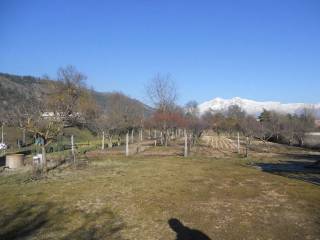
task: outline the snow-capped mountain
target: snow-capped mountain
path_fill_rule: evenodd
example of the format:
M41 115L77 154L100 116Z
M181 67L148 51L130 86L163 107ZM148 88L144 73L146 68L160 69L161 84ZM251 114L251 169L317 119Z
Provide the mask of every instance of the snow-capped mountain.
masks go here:
M283 113L290 113L292 114L301 112L305 108L313 108L317 116L320 116L320 103L315 104L295 103L289 103L285 104L278 102L268 101L264 102L260 102L252 100L235 97L236 98L228 99L216 98L212 100L203 103L199 105L200 114L209 110L216 111L222 111L227 110L229 106L233 105L237 105L247 112L248 114L257 115L261 113L263 109L276 111Z

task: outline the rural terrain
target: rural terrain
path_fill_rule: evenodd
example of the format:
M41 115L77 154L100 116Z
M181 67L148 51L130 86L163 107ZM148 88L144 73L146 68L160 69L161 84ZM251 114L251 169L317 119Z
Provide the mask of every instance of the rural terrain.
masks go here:
M0 240L320 240L320 24L320 0L244 1L78 1L0 0L0 205Z
M124 146L102 150L96 149L77 156L77 164L65 163L50 170L46 176L37 180L33 178L31 167L18 170L7 170L0 173L0 205L1 220L0 239L160 239L174 239L177 235L186 240L191 233L199 237L195 239L226 239L319 239L320 212L318 207L320 203L320 167L313 164L320 158L320 153L300 148L258 141L254 141L250 146L248 158L244 158L244 142L242 138L240 153L237 153L236 141L228 136L207 135L201 139L201 143L192 148L188 158L183 158L183 140L179 138L171 142L170 146L153 146L153 141L147 140L143 142L144 150L124 158ZM48 154L49 161L55 161L57 156ZM179 227L174 227L173 222L177 222Z

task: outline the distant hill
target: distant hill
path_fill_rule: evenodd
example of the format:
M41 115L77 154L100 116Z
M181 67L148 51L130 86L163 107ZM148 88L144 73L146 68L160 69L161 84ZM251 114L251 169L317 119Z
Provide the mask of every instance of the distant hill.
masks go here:
M282 113L288 113L292 114L297 113L301 113L304 108L311 108L314 110L317 117L320 117L320 103L316 104L296 103L292 103L284 104L279 102L275 102L271 101L261 102L235 97L236 98L228 99L216 98L212 100L203 103L199 105L200 112L203 113L208 110L217 111L222 111L227 110L229 106L233 105L237 105L247 112L248 114L255 115L259 115L264 109L271 110Z
M95 98L98 105L103 109L107 110L108 106L108 101L112 96L116 92L101 92L93 91L93 94ZM145 114L148 115L154 110L149 106L136 99L126 96L127 98L127 102L128 102L135 105L140 106L145 109Z
M50 83L54 83L54 81L45 80L43 79L30 76L20 76L9 74L4 73L0 73L0 112L4 112L10 108L10 106L18 105L24 102L28 102L32 103L34 101L40 101L43 96L44 98L48 91ZM105 93L101 92L93 91L93 94L96 100L98 105L104 110L106 111L108 99L115 93ZM131 103L136 105L141 106L145 109L145 113L148 114L153 110L150 107L139 101L133 98L127 97L127 101Z

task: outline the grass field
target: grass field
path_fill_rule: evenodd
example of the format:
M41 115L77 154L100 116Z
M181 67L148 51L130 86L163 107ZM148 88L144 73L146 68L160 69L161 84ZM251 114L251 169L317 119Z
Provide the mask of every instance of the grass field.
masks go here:
M262 164L276 164L289 159L291 155L281 156L252 154L250 159L238 158L234 153L221 157L195 155L200 151L198 149L189 159L178 156L166 156L169 150L163 147L150 148L146 152L126 158L121 156L112 156L106 152L88 153L89 164L75 169L71 166L63 165L49 172L45 179L34 181L30 180L30 173L26 170L15 172L4 171L0 176L0 239L164 239L162 240L175 239L176 235L182 236L192 232L201 240L200 235L205 234L211 239L320 239L320 186L298 178L293 178L260 170ZM168 224L169 219L176 219L186 227L176 228ZM190 231L195 228L199 231ZM178 151L172 148L172 152Z

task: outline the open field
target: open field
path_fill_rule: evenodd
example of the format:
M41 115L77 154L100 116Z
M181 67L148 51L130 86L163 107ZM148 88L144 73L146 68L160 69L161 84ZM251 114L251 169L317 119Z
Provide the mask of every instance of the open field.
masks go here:
M0 240L292 240L320 240L320 67L320 1L207 1L45 1L0 1L1 16L0 59Z
M182 227L175 228L171 220L169 225L168 220L175 218L189 228L196 229L201 232L192 231L199 239L203 233L212 239L320 239L320 189L318 183L314 178L319 179L320 172L318 167L301 174L309 176L313 174L313 179L294 177L289 175L298 171L292 161L300 166L306 162L310 164L319 157L314 152L311 156L305 150L278 146L268 146L269 152L262 155L258 152L252 152L249 159L240 158L233 152L222 152L204 144L194 148L189 158L180 157L181 146L177 144L170 147L150 147L144 152L126 158L120 155L112 155L106 150L87 153L88 165L76 168L64 164L49 172L45 179L34 181L30 179L30 173L26 170L15 172L3 171L0 176L0 226L0 239L155 239L175 239L177 232L180 237L184 234L190 234L191 230ZM281 168L287 170L288 175L282 174ZM208 153L201 156L199 148ZM281 167L279 171L274 171L277 165Z

